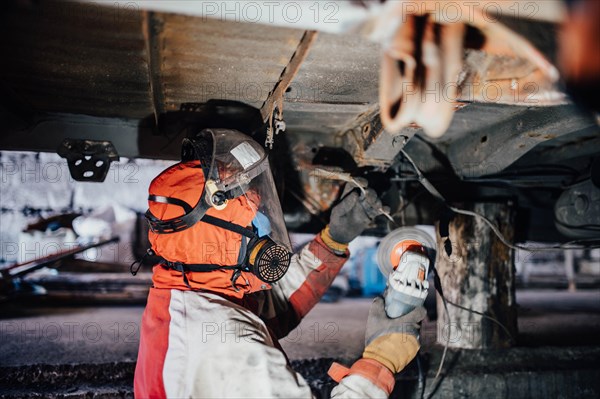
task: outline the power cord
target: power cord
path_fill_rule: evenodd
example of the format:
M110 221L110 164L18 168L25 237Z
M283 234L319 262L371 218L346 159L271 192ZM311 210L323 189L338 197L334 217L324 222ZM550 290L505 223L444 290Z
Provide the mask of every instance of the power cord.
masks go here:
M513 342L517 342L516 341L506 326L495 318L493 317L477 311L464 307L446 299L446 302L451 305L462 310L466 311L470 313L476 314L480 316L493 322L503 329L503 330L510 339Z
M480 219L487 224L502 243L511 249L528 251L532 252L541 251L550 251L574 249L593 248L600 248L600 244L594 245L583 245L587 242L597 242L597 239L580 240L576 240L561 244L549 246L527 246L512 244L507 240L494 223L484 216L475 212L454 207L448 204L446 200L442 195L423 174L411 157L402 148L401 152L413 167L418 177L419 182L437 199L443 203L451 210L456 213Z
M448 205L449 208L456 213L474 217L483 221L487 224L502 243L511 249L528 251L532 252L541 251L554 251L559 250L580 249L584 248L578 243L591 242L596 242L597 239L571 241L566 243L550 246L527 246L512 244L507 240L495 225L494 223L484 216L475 212L461 209ZM600 245L588 246L586 248L598 248Z
M439 366L433 381L431 385L432 387L428 394L426 396L427 399L429 399L434 395L436 391L438 386L441 382L440 376L444 365L449 345L450 329L451 324L449 324L449 335L444 345L444 348ZM446 314L447 320L450 320L450 317L447 305L447 301L443 295L441 295L442 301L444 306L444 310ZM423 398L423 394L421 397Z
M417 390L419 395L419 397L423 398L424 394L425 384L425 380L424 371L421 362L421 354L422 353L418 352L416 357L416 361L418 370L418 386Z
M510 339L514 342L516 341L505 325L495 318L480 312L464 307L446 299L437 270L432 266L432 270L434 278L434 285L442 300L447 321L450 321L450 316L448 308L448 304L470 313L476 314L495 323L500 326ZM430 390L427 395L424 395L424 388L419 390L421 398L431 399L437 390L443 379L441 375L448 351L449 343L449 338L445 342L441 360L439 365ZM449 325L448 337L451 336L451 322Z
M530 251L551 251L569 249L573 249L572 245L586 240L573 241L563 244L553 246L537 247L531 247L512 244L507 240L494 223L484 216L478 213L472 211L460 209L449 205L446 200L442 195L423 174L414 161L404 150L400 150L412 166L417 174L419 182L437 199L439 200L455 213L461 214L481 219L487 224L503 244L512 249ZM447 320L450 320L450 315L448 309L448 304L465 311L478 315L495 323L500 326L510 339L514 342L514 338L503 324L495 318L482 313L462 306L447 300L444 296L440 278L435 267L432 270L434 274L434 284L442 300ZM441 360L432 384L432 388L426 396L429 399L434 395L441 381L440 376L445 362L449 344L449 338L445 343ZM425 391L421 391L422 398ZM582 248L578 246L575 248Z

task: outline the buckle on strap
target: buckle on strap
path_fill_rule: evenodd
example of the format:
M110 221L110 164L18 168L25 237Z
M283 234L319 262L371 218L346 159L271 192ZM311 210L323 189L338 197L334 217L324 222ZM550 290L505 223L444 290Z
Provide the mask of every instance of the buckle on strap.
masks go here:
M147 257L156 255L154 251L150 248L148 248L142 258L134 261L130 266L130 273L135 277L143 265Z
M185 273L185 264L184 264L180 262L173 262L165 260L164 260L160 262L162 266L168 269L172 269L182 273Z

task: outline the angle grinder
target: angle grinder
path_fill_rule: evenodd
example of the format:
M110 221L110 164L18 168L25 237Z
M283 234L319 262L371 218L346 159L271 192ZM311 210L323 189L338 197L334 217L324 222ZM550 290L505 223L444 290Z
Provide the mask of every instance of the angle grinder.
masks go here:
M392 231L381 241L377 253L377 261L380 271L387 279L387 285L384 292L385 310L389 318L396 318L407 314L417 307L423 305L428 293L429 284L427 280L431 261L427 253L435 248L435 242L426 232L413 227L402 227Z

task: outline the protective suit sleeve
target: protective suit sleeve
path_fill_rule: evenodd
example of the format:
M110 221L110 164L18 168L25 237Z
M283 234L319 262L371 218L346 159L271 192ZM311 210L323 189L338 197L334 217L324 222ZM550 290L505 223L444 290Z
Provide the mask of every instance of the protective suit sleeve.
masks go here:
M299 250L292 258L289 270L281 280L274 284L271 290L258 292L251 297L255 302L253 307L278 340L285 337L318 302L327 290L349 256L348 251L341 255L337 255L323 241L319 233L315 238Z

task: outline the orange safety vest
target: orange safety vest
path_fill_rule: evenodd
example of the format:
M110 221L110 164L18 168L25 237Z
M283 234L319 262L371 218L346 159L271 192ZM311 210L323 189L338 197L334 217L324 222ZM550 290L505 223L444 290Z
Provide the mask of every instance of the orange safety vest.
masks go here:
M237 233L200 221L186 230L168 234L159 234L149 230L149 240L155 253L168 261L189 264L214 264L228 266L237 265L242 237ZM240 298L248 293L271 288L269 284L262 281L251 272L241 272L241 276L237 279L234 288L231 281L234 270L217 270L209 272L187 272L186 276L190 286L185 283L181 272L166 268L159 264L153 267L153 284L155 288L186 290L203 290ZM150 183L149 194L180 199L194 207L200 199L205 181L203 172L199 161L191 161L178 163L163 171ZM226 207L221 210L210 208L206 214L243 226L249 226L256 215L257 206L250 201L247 196L243 195L228 202ZM181 206L149 201L150 210L158 219L165 220L181 216L185 213Z

